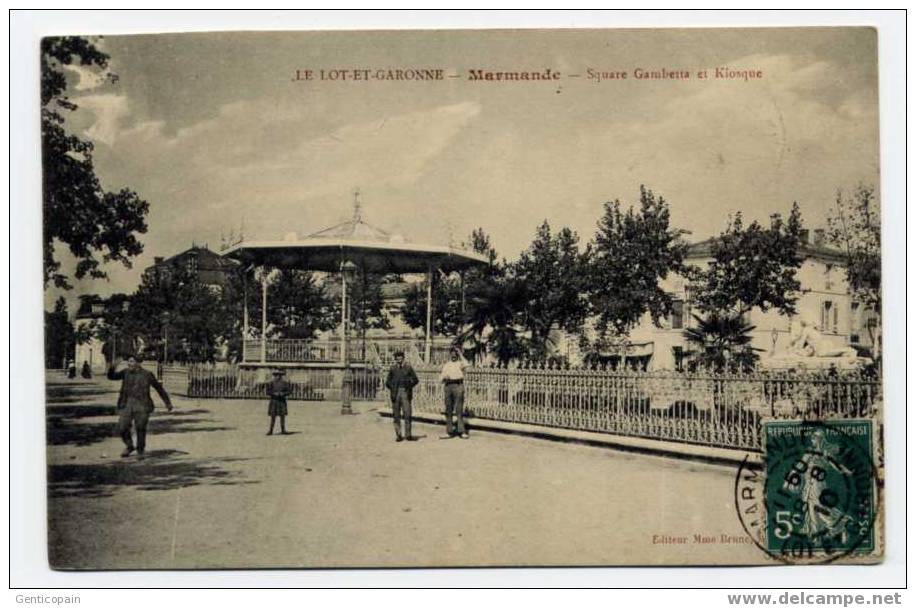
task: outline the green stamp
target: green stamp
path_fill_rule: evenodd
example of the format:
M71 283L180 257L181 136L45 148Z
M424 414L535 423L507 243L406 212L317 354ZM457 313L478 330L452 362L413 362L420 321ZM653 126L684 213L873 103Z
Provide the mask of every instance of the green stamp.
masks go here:
M872 457L873 428L870 420L837 420L820 421L767 421L763 423L764 459L764 484L763 497L765 512L764 542L767 553L792 561L830 561L847 555L868 554L875 549L874 524L876 513L875 470Z

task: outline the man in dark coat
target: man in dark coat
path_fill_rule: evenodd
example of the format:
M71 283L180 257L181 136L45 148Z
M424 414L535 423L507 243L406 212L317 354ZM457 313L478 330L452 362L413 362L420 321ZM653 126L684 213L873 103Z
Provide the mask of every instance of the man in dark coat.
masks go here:
M138 456L142 459L145 453L147 428L149 417L154 408L149 389L154 388L170 412L173 408L169 395L151 372L141 367L141 358L135 354L127 357L127 367L116 372L117 362L109 367L107 375L109 380L122 380L117 406L119 414L118 430L126 447L120 456L127 457L136 449ZM136 448L132 439L131 424L136 430Z
M389 370L386 380L386 387L389 391L392 405L392 412L396 435L396 441L400 443L405 437L409 442L417 439L411 435L412 397L414 388L419 382L416 374L410 365L405 362L404 353L399 351L394 354L395 364ZM401 418L404 418L404 436L401 431Z
M285 373L281 368L273 372L274 378L267 388L267 393L270 398L268 409L268 413L270 417L270 426L267 435L272 435L277 416L280 419L281 434L287 435L288 433L285 427L285 418L288 412L287 401L287 397L291 391L291 386L284 378Z

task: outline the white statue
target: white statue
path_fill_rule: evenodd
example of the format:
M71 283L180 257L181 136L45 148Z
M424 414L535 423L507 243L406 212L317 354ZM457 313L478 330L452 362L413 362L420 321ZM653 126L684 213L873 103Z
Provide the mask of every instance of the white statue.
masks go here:
M857 352L852 348L847 346L841 347L832 346L815 325L803 319L798 319L792 322L791 331L791 340L788 350L789 354L802 357L857 357Z

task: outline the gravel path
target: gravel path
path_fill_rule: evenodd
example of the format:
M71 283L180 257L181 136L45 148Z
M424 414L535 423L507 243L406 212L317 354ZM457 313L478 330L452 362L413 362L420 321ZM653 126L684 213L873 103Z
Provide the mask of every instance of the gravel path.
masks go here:
M398 566L669 564L696 562L746 563L760 560L760 552L751 544L729 543L696 544L692 535L742 537L733 502L734 469L481 431L466 440L440 440L441 426L417 424L414 431L423 437L416 443L395 443L391 421L378 416L372 403L356 403L354 416L340 416L338 403L290 403L289 435L266 437L266 401L175 399L175 413L158 410L152 419L146 460L120 459L121 442L114 436L116 385L107 381L79 382L48 376L49 556L53 567L83 569ZM688 538L684 544L653 543L666 536Z

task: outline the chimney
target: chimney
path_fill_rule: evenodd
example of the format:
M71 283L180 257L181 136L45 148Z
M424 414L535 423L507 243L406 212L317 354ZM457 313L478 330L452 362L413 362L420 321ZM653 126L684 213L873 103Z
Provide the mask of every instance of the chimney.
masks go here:
M825 235L825 230L821 228L819 229L815 229L813 233L813 245L818 247L824 245Z
M800 238L802 243L805 244L810 244L809 229L800 229Z

